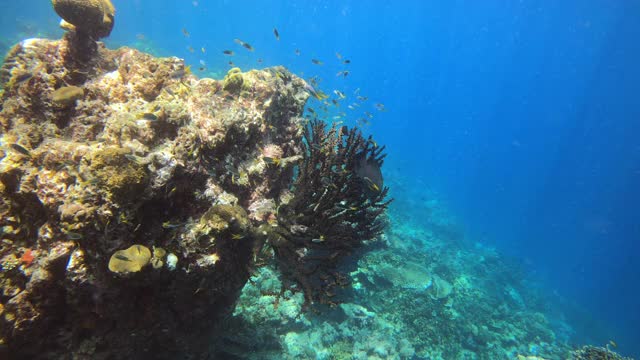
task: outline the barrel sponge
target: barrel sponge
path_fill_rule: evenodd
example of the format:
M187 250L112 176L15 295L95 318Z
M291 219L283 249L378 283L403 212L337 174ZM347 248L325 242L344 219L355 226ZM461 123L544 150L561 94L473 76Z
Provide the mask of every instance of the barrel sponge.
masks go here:
M120 273L126 273L137 272L139 271L150 262L151 256L151 251L146 247L142 245L134 245L126 249L117 251L111 256L108 267L111 272Z
M75 26L77 30L87 33L95 38L101 38L109 35L114 25L115 9L110 0L52 0L52 4L57 14L67 22Z

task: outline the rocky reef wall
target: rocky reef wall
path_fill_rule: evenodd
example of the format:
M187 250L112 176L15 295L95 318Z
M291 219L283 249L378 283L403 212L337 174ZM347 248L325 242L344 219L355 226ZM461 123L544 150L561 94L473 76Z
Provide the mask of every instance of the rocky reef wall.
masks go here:
M155 58L130 48L110 50L99 44L90 58L75 56L72 32L59 41L29 39L13 47L0 70L0 132L3 150L0 154L0 284L0 340L3 353L14 358L56 358L71 355L78 358L170 358L187 350L195 359L208 351L216 324L230 312L251 271L260 241L259 225L277 222L277 205L289 200L295 161L279 161L275 165L272 159L300 159L304 123L301 114L309 94L305 82L281 67L246 72L233 68L224 80L197 79L179 58Z

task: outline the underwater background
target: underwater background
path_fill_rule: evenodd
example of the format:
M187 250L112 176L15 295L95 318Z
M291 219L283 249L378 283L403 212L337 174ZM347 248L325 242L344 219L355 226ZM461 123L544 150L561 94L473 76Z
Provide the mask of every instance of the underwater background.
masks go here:
M509 275L518 278L504 281L520 284L519 292L545 299L543 309L557 337L572 345L616 343L619 353L640 358L640 244L640 139L640 41L640 2L634 1L285 1L113 1L118 13L113 33L105 41L108 47L131 46L158 56L184 57L196 76L222 78L232 62L244 70L282 65L303 78L318 76L320 88L333 96L333 89L346 95L339 108L330 108L324 115L329 122L335 117L349 125L358 125L387 147L388 156L383 171L395 202L390 209L389 241L408 253L425 255L411 261L428 268L431 255L446 259L450 249L477 254L500 253L499 271L488 267L482 276L460 255L448 272L489 279ZM2 1L0 51L5 54L14 43L29 37L60 38L62 31L48 1ZM381 257L360 269L402 263L402 257ZM249 42L256 51L246 51L233 42L234 37ZM495 303L504 303L504 288L496 286ZM354 303L365 302L370 293L356 293ZM252 305L240 303L238 314L249 312ZM308 106L318 112L322 104L310 99ZM233 57L222 54L227 48L234 51ZM313 342L291 337L288 342ZM274 38L273 27L277 28L280 40ZM525 313L528 307L511 307ZM472 318L471 312L455 315Z

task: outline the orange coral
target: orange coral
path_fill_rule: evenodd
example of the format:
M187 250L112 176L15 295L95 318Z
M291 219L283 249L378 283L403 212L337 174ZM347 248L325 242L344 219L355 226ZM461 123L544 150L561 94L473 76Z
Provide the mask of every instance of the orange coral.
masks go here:
M21 262L27 267L29 267L32 263L35 258L33 254L31 249L27 249L23 254L20 259Z

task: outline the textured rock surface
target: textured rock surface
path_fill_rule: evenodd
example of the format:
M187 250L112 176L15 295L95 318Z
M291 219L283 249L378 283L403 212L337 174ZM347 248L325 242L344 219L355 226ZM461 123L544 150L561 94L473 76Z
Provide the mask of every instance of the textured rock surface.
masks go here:
M83 32L95 39L106 37L111 33L114 25L115 9L110 0L52 0L52 4L56 12L68 23L75 27L75 31Z
M10 51L0 72L1 87L0 132L2 144L0 167L0 283L0 339L4 351L16 358L70 358L172 358L186 350L196 358L207 352L217 320L229 313L249 275L258 226L274 218L275 209L268 206L287 194L293 166L265 164L263 156L275 153L283 157L299 156L302 131L301 111L308 96L304 81L279 68L232 74L238 86L224 86L222 81L195 78L179 58L155 58L128 48L108 50L98 45L97 54L88 60L75 56L67 37L59 41L32 39L23 42ZM141 271L122 275L108 270L110 256L134 244L165 249L173 261L178 258L176 268L145 266ZM84 96L60 107L51 100L53 92L67 86L82 88Z

